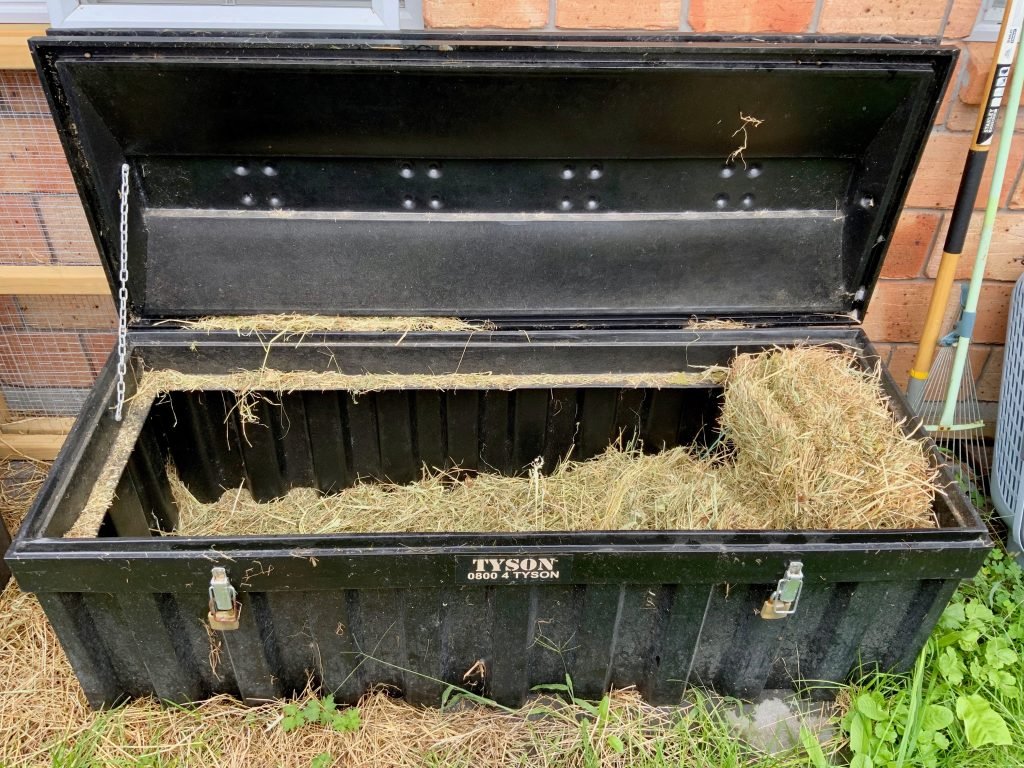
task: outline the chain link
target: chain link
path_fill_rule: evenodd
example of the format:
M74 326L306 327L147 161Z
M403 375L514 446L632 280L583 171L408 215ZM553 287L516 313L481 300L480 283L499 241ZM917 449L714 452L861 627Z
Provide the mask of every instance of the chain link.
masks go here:
M125 397L125 381L127 369L127 355L128 265L127 260L128 234L129 166L126 162L121 168L120 205L120 258L118 302L117 370L115 420L121 422Z

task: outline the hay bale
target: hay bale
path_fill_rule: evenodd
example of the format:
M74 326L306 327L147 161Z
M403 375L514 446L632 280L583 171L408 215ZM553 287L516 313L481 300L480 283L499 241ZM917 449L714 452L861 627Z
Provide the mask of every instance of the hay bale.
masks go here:
M908 436L894 419L880 383L880 370L863 370L852 353L826 347L803 347L736 356L728 376L720 425L723 438L731 445L739 495L747 514L738 527L761 527L757 509L771 508L773 527L799 529L813 528L832 529L935 527L931 504L935 490L936 471L926 455L921 440Z

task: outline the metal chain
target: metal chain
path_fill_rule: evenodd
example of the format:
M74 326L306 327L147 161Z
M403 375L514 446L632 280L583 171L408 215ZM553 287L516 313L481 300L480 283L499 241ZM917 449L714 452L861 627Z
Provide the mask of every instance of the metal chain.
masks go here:
M127 369L127 356L128 264L127 260L128 234L129 165L125 163L121 168L120 205L120 259L118 301L117 377L116 384L116 397L115 420L121 422L125 397L125 380Z

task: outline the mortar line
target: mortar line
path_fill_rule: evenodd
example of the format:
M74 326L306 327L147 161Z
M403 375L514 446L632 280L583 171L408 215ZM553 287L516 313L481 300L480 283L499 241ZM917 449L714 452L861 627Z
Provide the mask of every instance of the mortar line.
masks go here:
M928 269L934 255L937 247L941 247L940 242L940 237L943 238L942 242L944 243L944 226L946 223L946 214L949 212L944 209L940 209L938 213L939 220L934 232L931 237L928 246L925 259L923 261L917 277L929 278Z

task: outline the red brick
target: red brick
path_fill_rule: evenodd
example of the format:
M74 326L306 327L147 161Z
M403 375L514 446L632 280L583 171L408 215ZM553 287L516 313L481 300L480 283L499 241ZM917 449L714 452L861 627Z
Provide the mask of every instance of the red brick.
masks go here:
M615 29L678 29L681 17L681 0L558 0L556 7L556 26L562 28Z
M880 280L869 305L868 312L863 324L864 330L873 341L917 343L920 339L932 291L933 281L921 281ZM955 290L947 307L943 327L950 327L958 311L959 295Z
M1004 358L1004 347L998 346L993 348L986 364L981 371L977 383L977 396L979 401L992 402L999 400Z
M962 103L976 106L981 103L985 95L984 91L995 48L995 42L968 42L963 50L966 55L963 67L965 78L958 95Z
M1011 294L1014 287L1012 283L987 283L982 286L979 302L978 313L973 336L974 341L983 344L1004 344L1006 336L1007 324Z
M94 241L79 199L77 195L57 195L53 196L39 196L38 205L44 228L55 259L60 264L87 265L98 265L100 261Z
M981 0L954 0L943 34L947 38L964 38L972 32L981 4Z
M1009 202L1009 207L1012 209L1024 209L1024 174L1018 179Z
M879 358L882 363L887 365L893 351L898 345L883 343L875 343L874 346Z
M63 151L52 123L48 117L0 117L0 192L60 192L75 193L75 188Z
M972 343L969 352L969 360L976 383L977 382L987 364L992 348L988 346Z
M885 258L881 276L885 278L910 278L919 276L929 254L942 217L937 213L905 211L901 216Z
M901 389L906 389L909 377L909 372L917 355L917 343L893 345L893 351L888 366L891 374ZM968 352L973 374L977 377L984 366L989 353L989 348L973 345Z
M86 351L91 366L94 373L98 374L107 360L114 347L116 339L115 334L97 332L99 333L83 333L81 337L82 345Z
M945 115L945 125L949 131L965 131L973 133L976 128L977 117L979 109L977 104L965 104L958 98L954 98L951 103L950 109ZM1016 117L1015 131L1024 131L1024 109L1020 109ZM1005 117L1005 110L1001 110L997 122L997 131L1001 128Z
M972 140L971 134L935 131L929 140L911 185L906 203L907 207L932 208L952 208L954 203L965 159ZM1015 142L1010 150L1006 175L1009 180L1015 178L1024 156L1024 143ZM989 159L981 186L982 191L989 187L994 163ZM985 194L979 194L975 207L985 207ZM993 146L993 157L997 146L998 139Z
M810 25L816 0L794 0L790 3L779 0L767 0L763 3L752 0L690 0L689 23L695 32L754 33L758 32L795 33L805 32Z
M0 197L0 264L16 264L29 265L50 263L51 257L47 241L41 221L32 196L25 194L5 194Z
M8 332L0 335L0 383L19 386L82 387L91 386L95 378L77 334L71 333L27 332Z
M548 23L549 9L549 0L423 0L423 11L425 26L429 28L495 28L522 29L543 27Z
M1024 271L1024 212L1000 212L997 216L985 272L986 279L1001 281L1015 281ZM965 280L970 278L979 244L981 225L984 217L983 213L978 212L972 216L963 253L958 262L956 278ZM935 243L925 273L930 277L935 277L940 264L945 233L942 238Z
M894 35L918 35L939 36L947 4L933 0L824 0L820 16L818 31L825 33L870 33Z
M42 330L99 329L116 329L116 319L110 295L100 296L25 296L17 299L25 327Z
M899 387L904 390L907 385L909 377L909 371L916 355L917 348L917 344L898 344L896 345L891 345L892 352L887 364L888 369Z
M863 325L865 331L871 340L885 342L919 342L932 291L933 281L898 281L882 280L878 284ZM982 288L973 340L980 344L1004 344L1009 304L1013 283L987 283ZM960 286L953 286L942 325L943 332L952 328L959 312Z

